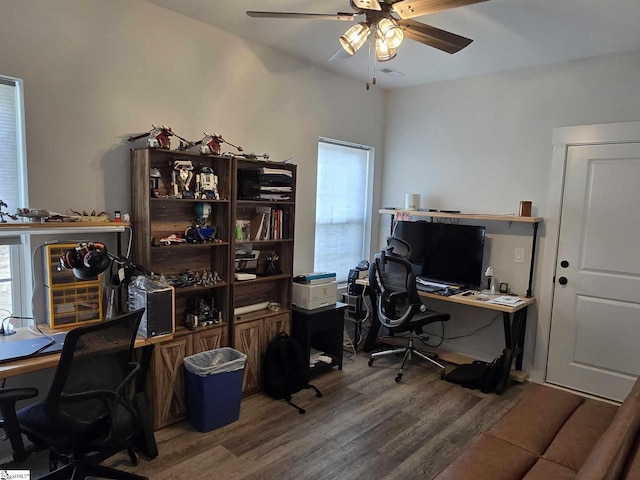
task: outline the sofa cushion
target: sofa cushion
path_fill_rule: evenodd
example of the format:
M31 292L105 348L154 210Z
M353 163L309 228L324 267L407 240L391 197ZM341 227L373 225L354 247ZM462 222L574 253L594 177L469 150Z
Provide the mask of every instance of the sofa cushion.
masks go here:
M526 475L523 480L574 480L577 473L575 470L570 469L563 465L541 458Z
M540 456L544 453L566 421L585 400L580 396L550 387L539 385L528 394L489 431L490 435L504 440Z
M640 380L637 380L632 390L618 410L610 425L597 442L585 463L576 476L576 480L611 480L619 478L635 443L640 425Z
M464 479L483 480L510 480L522 478L538 459L537 456L513 444L489 435L481 435L470 447L466 448L463 454L447 467L437 476L438 480Z
M547 460L564 465L575 472L580 470L599 438L608 427L618 410L617 406L600 401L587 399L580 405L562 427L543 456Z

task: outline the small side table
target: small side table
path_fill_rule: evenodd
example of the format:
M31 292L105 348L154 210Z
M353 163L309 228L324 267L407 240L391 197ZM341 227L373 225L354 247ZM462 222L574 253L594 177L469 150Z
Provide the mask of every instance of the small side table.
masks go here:
M309 377L318 375L327 370L336 366L341 370L343 366L343 347L344 315L347 304L338 302L336 304L311 310L304 309L293 305L292 324L291 331L293 337L300 343L306 358L310 358L310 349L313 348L321 351L332 359L331 364L320 362L309 368Z

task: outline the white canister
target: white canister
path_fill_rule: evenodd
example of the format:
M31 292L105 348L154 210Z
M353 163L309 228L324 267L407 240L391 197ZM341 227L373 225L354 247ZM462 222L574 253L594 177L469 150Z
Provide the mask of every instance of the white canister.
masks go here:
M420 208L420 194L406 194L405 201L405 210L416 210Z

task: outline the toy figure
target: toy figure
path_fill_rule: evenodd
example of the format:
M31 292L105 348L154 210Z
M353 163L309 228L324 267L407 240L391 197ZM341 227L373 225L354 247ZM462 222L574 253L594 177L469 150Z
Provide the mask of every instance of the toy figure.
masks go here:
M150 168L150 179L151 195L154 197L160 197L159 189L160 185L161 173L159 169L155 168Z
M173 193L177 198L194 198L194 192L190 190L190 184L193 177L193 163L189 160L174 160L173 163L172 181Z
M184 150L195 144L174 133L170 127L166 126L160 126L152 125L152 129L149 132L127 138L130 142L144 137L148 137L147 142L149 147L151 148L170 149L170 137L174 136L181 140L180 147L177 149Z
M200 145L200 153L203 155L220 155L221 151L221 144L226 143L235 148L240 152L243 152L243 147L234 145L228 142L220 135L214 134L210 134L205 132L204 135L205 135L203 139L199 141L194 143L193 145Z
M7 208L8 206L4 201L0 200L0 223L7 223L4 217L7 216L13 220L17 220L17 216L13 215L10 214L6 212L2 212L3 207Z
M202 199L210 199L219 200L220 198L218 190L218 178L211 167L202 167L196 177L196 185L195 198Z

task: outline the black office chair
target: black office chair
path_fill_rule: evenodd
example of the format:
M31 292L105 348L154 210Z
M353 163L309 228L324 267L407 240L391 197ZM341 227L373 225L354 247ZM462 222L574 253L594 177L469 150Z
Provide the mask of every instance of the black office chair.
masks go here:
M377 316L380 323L388 329L392 335L408 332L408 341L407 346L370 354L368 365L372 366L376 358L404 352L403 360L395 379L398 383L403 375L403 370L406 363L414 354L428 362L440 368L441 376L444 379L445 367L439 363L437 356L431 357L415 349L414 344L414 337L423 333L423 326L436 322L443 322L449 320L450 314L429 310L422 303L418 294L415 275L412 270L412 264L407 260L412 252L409 244L401 239L390 236L387 240L387 246L376 256L369 269L369 287L372 293Z
M59 362L49 391L45 400L19 410L15 418L20 431L38 447L50 450L50 466L56 467L60 458L65 465L41 478L45 480L94 477L116 479L145 480L145 477L99 465L101 461L122 450L127 450L133 463L137 463L136 440L142 429L142 421L134 403L135 383L141 371L140 365L133 360L133 348L143 310L137 310L114 319L74 329L67 334ZM21 440L15 444L20 447Z

